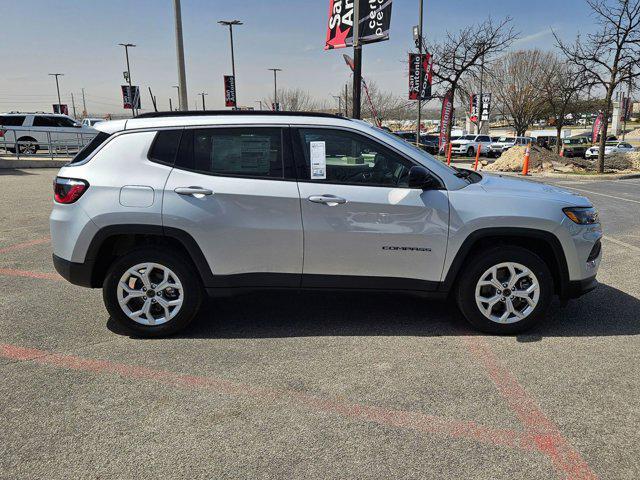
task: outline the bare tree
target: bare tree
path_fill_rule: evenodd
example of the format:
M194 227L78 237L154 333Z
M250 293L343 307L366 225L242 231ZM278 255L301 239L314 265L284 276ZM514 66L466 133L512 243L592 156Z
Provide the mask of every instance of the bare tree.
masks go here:
M389 120L405 120L415 116L415 111L417 107L411 102L397 95L379 88L375 81L368 81L367 84L369 92L370 98L378 118L382 121ZM364 105L362 110L363 118L375 123L374 115L368 97L363 90L363 101ZM348 90L340 92L341 103L347 102L348 105L351 98L352 88L352 83L350 80Z
M604 112L597 165L598 172L604 172L604 153L609 124L609 118L612 114L612 100L615 90L620 84L627 83L640 76L640 0L586 0L595 18L594 32L584 37L578 36L574 44L566 44L554 33L557 44L569 62L585 74L590 84L601 87L605 92L606 107Z
M556 129L556 152L559 153L561 148L561 132L566 122L567 115L576 111L580 94L586 90L586 80L581 72L576 70L575 66L566 63L553 54L541 66L542 71L541 82L533 88L540 88L548 114L554 121Z
M496 109L505 117L509 119L518 136L524 136L528 127L544 113L545 105L545 97L540 86L544 76L542 66L553 58L552 54L536 50L526 51L522 50L509 53L494 63L491 68L491 88Z
M462 79L472 71L477 70L483 60L487 61L506 50L518 36L511 24L511 18L508 17L497 23L490 18L479 24L461 29L459 32L453 34L448 32L444 40L431 46L434 60L434 67L433 71L434 83L442 89L441 96L451 90L452 99L456 96L456 91ZM447 144L450 140L452 123L450 122L447 129L446 136Z
M319 105L317 101L311 97L309 93L299 88L293 89L278 89L277 97L283 111L313 111L318 109ZM273 96L270 96L262 100L268 105L272 105L275 101Z

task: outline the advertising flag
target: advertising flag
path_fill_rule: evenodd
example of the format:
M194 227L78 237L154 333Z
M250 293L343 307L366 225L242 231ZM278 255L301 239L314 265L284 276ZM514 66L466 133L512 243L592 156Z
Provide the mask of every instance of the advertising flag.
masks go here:
M122 85L121 87L123 99L123 109L140 109L141 107L140 94L139 87L137 86Z
M471 122L477 122L479 117L479 106L478 102L479 96L476 94L471 94L470 99L470 110L469 114Z
M481 100L481 116L480 121L489 121L491 109L492 95L491 93L483 93Z
M427 53L420 56L420 54L410 53L409 56L409 100L416 100L427 100L431 99L432 91L432 68L431 55ZM421 66L424 73L422 88L418 88L420 81Z
M453 110L453 100L451 91L449 90L445 96L443 100L442 106L440 127L439 144L439 149L442 150L444 149L446 140L446 135L448 127L452 120Z
M225 107L236 107L236 95L235 80L234 76L225 75L224 78L225 102Z
M390 27L392 4L392 0L329 0L329 14L325 50L343 48L353 46L354 8L354 1L359 1L359 39L362 44L373 43L388 40Z
M592 143L596 143L601 132L603 121L603 112L600 112L594 123L592 133Z
M68 115L68 105L66 104L53 104L53 113L57 114L61 114Z

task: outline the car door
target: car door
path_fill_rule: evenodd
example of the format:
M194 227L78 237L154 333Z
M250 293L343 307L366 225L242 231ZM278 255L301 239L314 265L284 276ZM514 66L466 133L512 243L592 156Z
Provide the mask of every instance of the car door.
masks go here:
M175 165L166 183L163 202L163 226L185 232L193 238L200 248L214 276L210 286L228 287L245 286L299 286L302 269L303 240L299 193L291 165L288 132L279 127L196 128L184 130Z
M408 171L415 163L376 140L354 130L306 127L293 129L294 149L299 182L304 230L304 261L302 285L308 287L382 288L387 289L428 290L436 287L441 279L448 235L449 202L446 190L431 190L411 189L407 187Z

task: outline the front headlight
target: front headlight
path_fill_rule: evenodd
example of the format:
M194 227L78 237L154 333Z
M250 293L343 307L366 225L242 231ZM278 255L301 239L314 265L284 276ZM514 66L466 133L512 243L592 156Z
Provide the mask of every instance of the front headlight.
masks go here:
M597 210L593 207L568 207L563 209L563 211L568 218L577 224L583 225L587 225L599 223L599 219Z

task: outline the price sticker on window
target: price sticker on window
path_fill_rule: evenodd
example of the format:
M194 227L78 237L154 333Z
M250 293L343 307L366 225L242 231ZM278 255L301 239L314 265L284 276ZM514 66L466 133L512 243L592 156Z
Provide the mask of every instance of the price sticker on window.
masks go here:
M323 141L312 141L310 144L310 161L311 179L326 179L326 143Z

